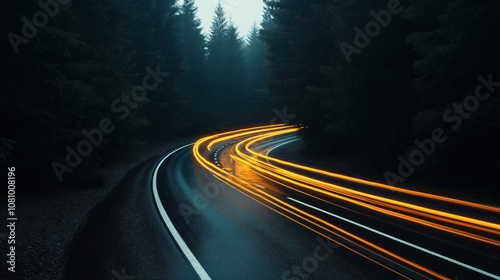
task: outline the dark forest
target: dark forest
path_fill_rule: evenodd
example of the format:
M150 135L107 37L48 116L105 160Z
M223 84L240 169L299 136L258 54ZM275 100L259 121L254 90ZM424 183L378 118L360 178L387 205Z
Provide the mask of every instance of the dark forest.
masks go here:
M226 17L221 5L215 10L210 34L203 36L194 1L187 1L179 7L174 0L78 1L54 1L1 3L2 35L1 92L2 136L0 140L1 161L15 163L27 170L37 170L36 187L58 186L60 180L69 185L98 186L102 178L94 177L94 170L114 158L114 147L132 147L153 141L161 141L268 123L273 117L273 111L284 107L296 117L280 121L302 124L308 128L301 133L311 152L332 157L354 157L362 164L383 172L376 179L396 183L406 182L406 178L397 172L383 173L409 163L419 176L441 184L475 188L477 184L486 186L493 180L498 169L499 111L497 91L499 84L499 5L488 1L341 1L267 1L263 21L256 24L250 34L239 34L238 28Z
M481 0L215 0L210 28L200 18L201 0L20 0L0 2L0 160L4 181L3 200L7 222L0 231L2 262L1 279L23 280L154 279L499 279L500 193L496 175L500 167L500 1ZM226 3L243 12L246 1L265 3L249 34L242 33Z

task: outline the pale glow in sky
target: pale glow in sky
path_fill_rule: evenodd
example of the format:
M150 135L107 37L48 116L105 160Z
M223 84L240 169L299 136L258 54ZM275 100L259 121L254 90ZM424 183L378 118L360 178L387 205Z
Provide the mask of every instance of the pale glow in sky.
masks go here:
M258 26L262 19L263 10L264 4L262 0L220 0L225 12L228 20L231 19L238 28L241 37L247 38L248 33L249 33L254 22L256 22ZM204 33L208 36L215 9L219 1L219 0L195 0L195 6L198 7L197 17L201 20ZM180 4L182 4L184 0L179 0Z

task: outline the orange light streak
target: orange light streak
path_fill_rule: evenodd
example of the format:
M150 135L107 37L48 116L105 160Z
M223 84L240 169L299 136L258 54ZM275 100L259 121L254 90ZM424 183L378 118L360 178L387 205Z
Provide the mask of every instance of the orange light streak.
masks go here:
M388 203L400 206L418 211L418 212L413 211L413 213L427 213L431 214L434 219L441 220L438 216L445 217L444 221L470 227L480 230L486 231L491 233L500 234L500 225L498 224L471 218L420 206L366 193L343 187L318 180L295 173L291 172L270 164L257 160L246 155L240 151L241 145L247 142L244 149L254 154L256 154L248 148L259 139L272 137L283 133L276 132L267 134L264 136L257 136L241 142L236 145L236 151L240 157L245 158L249 162L257 162L261 165L267 165L272 172L281 174L286 177L291 178L317 186L321 186L332 191L355 195L370 199L372 201L383 201L385 206ZM469 223L473 225L464 224L466 223ZM487 229L489 228L494 230Z
M248 147L260 141L276 136L281 135L279 134L275 134L271 135L265 135L255 139L248 143L245 149L252 154L267 160L282 164L288 166L307 171L313 172L335 178L353 182L376 187L412 195L447 202L471 207L494 212L500 213L500 208L486 205L479 204L467 201L431 194L410 190L375 182L352 177L330 172L318 169L296 164L260 154L251 150ZM286 134L290 132L283 132L282 134Z
M330 192L292 180L288 178L276 175L272 172L263 169L256 166L249 165L249 167L255 168L261 172L277 178L287 182L301 187L307 189L321 193L331 197L343 200L369 209L375 211L379 212L417 223L448 232L494 245L500 246L500 241L488 238L467 232L445 226L434 223L428 221L392 211L375 206ZM232 158L237 161L241 164L249 164L236 157ZM281 184L284 186L293 189L289 185ZM401 210L405 210L404 208L400 207Z
M266 132L265 136L270 137L282 134L285 130L288 133L293 132L299 129L280 125L282 126L268 126L251 129L247 129L210 136L199 140L193 147L193 153L196 160L205 168L215 175L220 180L269 208L307 228L315 232L319 232L279 211L276 207L290 214L308 222L318 227L336 235L395 264L402 266L401 264L394 262L379 254L368 249L354 241L355 240L364 244L397 260L427 273L440 279L450 279L429 269L404 258L340 228L316 216L310 214L261 190L256 188L245 182L235 176L211 163L202 156L200 151L200 147L210 140L212 140L207 146L208 150L217 143L229 140ZM245 166L259 168L261 172L275 176L283 176L274 174L272 172L249 163L256 159L250 159L239 150L241 142L236 147L235 151L241 158L232 157L237 161ZM407 277L392 269L358 252L351 248L347 248L350 250L404 277ZM332 229L354 239L350 240L332 231ZM299 183L291 179L285 178L295 184ZM318 190L331 194L330 192L316 188ZM282 169L280 172L290 172ZM310 189L312 187L302 184ZM262 200L270 204L270 205L262 202ZM357 203L360 201L351 200ZM291 175L296 176L293 172Z

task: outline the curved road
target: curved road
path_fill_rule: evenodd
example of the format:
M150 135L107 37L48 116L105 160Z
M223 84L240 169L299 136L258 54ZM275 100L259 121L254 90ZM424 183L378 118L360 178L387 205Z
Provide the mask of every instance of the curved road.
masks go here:
M154 169L152 186L153 198L159 213L187 266L191 268L193 274L200 279L467 279L500 279L500 208L416 192L318 170L272 158L272 149L283 148L297 139L296 132L300 127L278 125L228 132L204 138L194 144L177 148L162 157Z

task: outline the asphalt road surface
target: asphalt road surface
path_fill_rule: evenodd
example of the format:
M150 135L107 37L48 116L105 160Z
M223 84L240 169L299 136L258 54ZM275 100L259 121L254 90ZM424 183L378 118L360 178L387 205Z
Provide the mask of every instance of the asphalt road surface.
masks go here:
M196 142L170 149L163 156L153 158L132 170L107 199L93 210L70 252L65 279L157 280L162 279L293 279L451 279L455 280L500 279L500 208L398 188L299 165L272 157L276 150L284 151L298 140L297 133L300 127L277 125L228 132L203 138Z
M270 126L225 133L204 138L193 145L187 145L171 151L163 157L155 168L153 179L153 191L155 203L172 239L197 277L202 279L500 279L500 208L404 190L293 164L272 158L273 149L284 149L298 139L295 132L301 128L286 126Z

